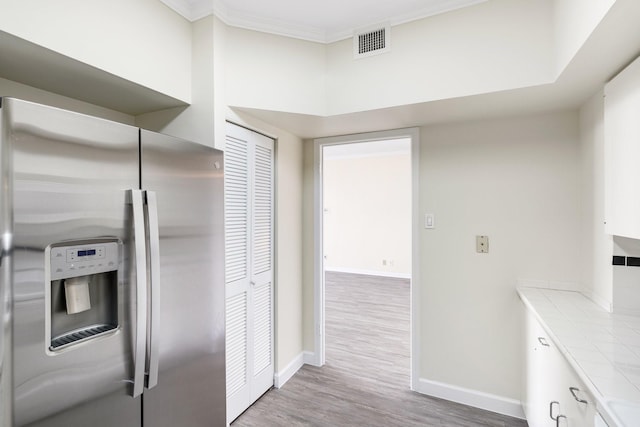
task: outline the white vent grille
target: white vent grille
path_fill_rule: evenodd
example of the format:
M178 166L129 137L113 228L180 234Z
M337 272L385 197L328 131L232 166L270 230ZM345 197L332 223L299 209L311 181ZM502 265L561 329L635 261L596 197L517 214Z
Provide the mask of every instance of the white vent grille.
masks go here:
M390 47L390 26L379 26L376 28L358 32L354 36L354 58L360 58L380 54L388 51Z

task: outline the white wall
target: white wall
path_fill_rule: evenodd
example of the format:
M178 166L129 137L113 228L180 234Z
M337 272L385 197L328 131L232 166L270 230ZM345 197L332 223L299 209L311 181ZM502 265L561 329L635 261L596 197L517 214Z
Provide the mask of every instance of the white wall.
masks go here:
M580 246L582 225L580 140L577 112L557 112L538 116L511 117L495 120L454 123L421 128L419 203L420 214L435 213L436 229L422 229L419 237L421 256L419 345L421 354L418 390L430 392L429 382L436 382L508 398L516 406L520 398L521 364L519 339L521 335L520 304L515 290L519 281L534 282L539 285L578 289L581 277ZM304 344L306 350L313 352L313 149L306 146L304 178L304 311ZM489 235L489 254L475 253L475 235Z
M558 74L564 69L611 7L617 0L554 0L553 19L553 30L555 34L555 69Z
M613 299L612 266L613 244L612 237L605 232L605 219L604 132L604 94L601 89L589 99L582 107L579 112L582 168L582 210L584 215L583 220L582 243L582 277L583 291L604 308L611 310Z
M277 345L276 350L276 372L282 372L291 361L303 353L303 312L302 259L303 254L302 239L303 232L302 225L302 164L303 148L302 141L296 137L285 132L279 131L276 149L276 230L276 308Z
M426 102L547 84L555 81L616 0L493 0L461 9L396 26L391 29L391 49L388 53L357 60L353 58L352 40L348 39L326 45L241 29L228 26L225 58L227 79L226 85L228 105L242 107L316 115L329 116L402 105Z
M96 0L92 1L76 0L60 0L56 1L40 0L3 0L0 15L0 30L24 39L123 78L186 102L191 101L191 34L190 23L157 0Z
M181 107L144 114L136 117L137 124L144 128L164 133L218 148L224 148L224 138L216 141L214 114L215 93L214 82L214 19L212 15L192 23L191 27L193 44L191 48L193 52L191 57L192 63L191 69L192 75L190 79L192 83L192 104L187 107Z
M231 27L227 27L225 57L226 93L228 105L310 114L322 115L326 113L325 98L325 44L316 43Z
M519 315L521 307L515 290L518 279L535 279L548 284L575 288L581 278L579 252L581 225L579 136L577 113L559 113L487 121L458 123L421 128L420 184L420 212L434 212L437 229L421 231L421 297L420 324L421 378L513 399L520 400L521 360L519 346L522 329ZM475 235L489 235L489 254L478 254L475 250Z
M323 163L324 221L324 244L325 270L407 277L411 275L411 158L409 154L372 155L364 157L330 157L327 152L333 147L326 147Z
M494 0L481 4L394 27L391 32L391 52L354 61L351 39L335 43L327 46L328 100L328 114L338 114L470 95L542 84L552 81L553 34L550 30L551 0Z
M317 115L332 115L530 86L549 83L555 78L552 21L552 0L492 0L475 6L392 27L392 52L354 61L351 39L325 45L229 27L225 58L227 65L227 100L229 105L234 106Z
M224 150L226 128L225 124L227 108L226 93L226 66L227 25L222 22L218 18L214 17L213 27L214 29L213 63L214 99L214 131L216 147Z
M303 341L305 351L312 353L315 351L314 328L315 323L314 314L314 253L315 249L314 242L314 222L316 213L314 209L314 145L313 140L305 140L303 150L303 208L302 212L303 216L303 252L304 256L302 265L303 271Z

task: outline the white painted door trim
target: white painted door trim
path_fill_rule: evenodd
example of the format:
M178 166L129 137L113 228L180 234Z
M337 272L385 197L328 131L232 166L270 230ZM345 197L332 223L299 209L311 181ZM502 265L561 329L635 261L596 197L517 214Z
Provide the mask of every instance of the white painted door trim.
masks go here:
M324 146L405 138L411 138L412 196L411 206L412 216L412 244L411 313L411 389L415 390L419 384L420 351L419 340L420 273L419 268L420 263L419 246L420 224L419 197L419 128L406 128L400 129L343 136L314 139L314 208L313 212L314 228L314 354L311 363L316 366L322 366L325 362L325 317L324 294L323 222L322 175L323 165L322 150Z

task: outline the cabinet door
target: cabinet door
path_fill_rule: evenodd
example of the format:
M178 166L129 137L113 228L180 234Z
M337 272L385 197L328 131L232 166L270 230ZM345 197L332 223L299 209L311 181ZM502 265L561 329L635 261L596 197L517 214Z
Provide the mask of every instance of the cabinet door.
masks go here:
M544 427L556 425L554 421L550 418L549 414L554 388L559 388L554 384L558 381L553 373L551 360L552 352L551 344L545 332L531 313L526 311L526 347L525 352L526 356L525 383L523 406L529 427ZM559 409L556 404L553 411L557 414Z
M638 59L619 74L605 86L605 211L606 231L610 234L640 239L640 170L637 159L640 158L640 121L637 116L640 109L640 59Z
M566 417L565 421L565 425L571 427L590 427L595 425L596 405L594 397L588 390L584 383L579 378L571 366L561 355L559 362L559 370L562 374L562 392L560 396L563 413Z
M594 425L595 409L595 400L579 377L534 316L527 311L526 320L526 346L525 350L526 364L524 388L523 406L529 427L590 427ZM559 416L560 420L556 421Z

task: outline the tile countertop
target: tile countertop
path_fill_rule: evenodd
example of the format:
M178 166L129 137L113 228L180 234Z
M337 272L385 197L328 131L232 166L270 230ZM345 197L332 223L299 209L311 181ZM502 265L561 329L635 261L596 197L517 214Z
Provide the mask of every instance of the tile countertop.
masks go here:
M517 292L527 308L532 311L556 345L597 400L597 408L610 427L640 426L640 316L616 314L608 312L579 292L520 287Z

